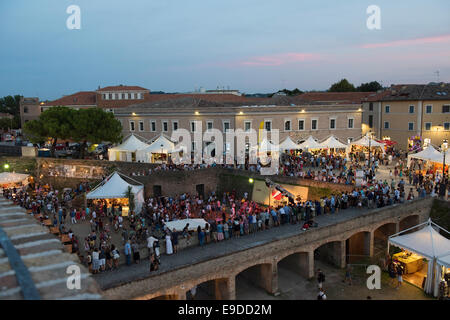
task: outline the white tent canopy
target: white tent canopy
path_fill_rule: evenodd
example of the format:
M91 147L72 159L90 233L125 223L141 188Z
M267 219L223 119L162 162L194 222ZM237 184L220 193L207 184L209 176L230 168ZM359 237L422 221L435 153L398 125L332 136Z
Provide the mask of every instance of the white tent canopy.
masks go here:
M176 220L174 221L165 222L166 227L172 232L174 228L178 231L182 231L186 225L188 223L189 223L188 230L191 231L196 231L199 225L202 229L204 229L207 222L203 219L184 219L180 220Z
M174 149L175 143L170 140L162 134L149 145L143 149L137 151L137 160L143 162L151 162L152 158L152 153L157 153L168 154Z
M437 263L447 268L450 268L450 252L449 254L442 256L437 259Z
M421 151L417 153L408 155L407 165L409 166L412 158L436 162L442 163L443 161L443 154L438 151L431 145L428 146L428 147Z
M384 146L384 144L376 141L377 140L371 139L370 140L367 136L363 136L362 138L356 141L351 142L350 145L354 145L366 147L375 147L379 147L383 148Z
M336 149L343 148L347 148L347 145L344 144L339 141L332 135L324 141L320 143L320 148L324 148L332 149L332 148Z
M22 185L27 185L29 176L28 174L24 174L11 172L3 172L1 173L0 174L0 185L4 185L22 183Z
M428 259L429 260L428 267L427 278L424 289L426 293L430 294L432 293L437 297L437 285L438 277L435 273L435 269L434 264L435 260L450 254L450 240L441 235L438 230L442 230L448 233L448 231L433 223L430 218L428 221L411 228L405 230L389 237L388 244L389 246L391 244L415 253ZM400 235L400 234L411 230L423 226L420 230L408 234Z
M139 149L140 150L144 149L150 146L139 139L132 133L123 143L115 147L108 150L109 160L112 161L132 161L132 153L136 153Z
M279 145L279 149L282 150L294 150L301 149L300 145L297 144L293 142L291 138L289 136Z
M128 177L127 178L137 183L135 184L131 184L124 180L118 172L115 172L109 176L90 192L86 196L87 199L111 199L124 198L129 186L131 186L133 194L134 193L136 212L139 212L142 207L144 200L144 188L143 184L136 181Z
M305 141L298 145L302 149L320 149L321 147L319 143L311 136L309 136Z

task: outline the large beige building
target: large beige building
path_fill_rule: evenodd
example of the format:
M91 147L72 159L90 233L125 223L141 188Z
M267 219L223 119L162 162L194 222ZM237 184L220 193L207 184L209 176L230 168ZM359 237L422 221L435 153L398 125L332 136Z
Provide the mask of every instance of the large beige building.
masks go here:
M414 137L419 137L422 143L430 143L436 146L440 146L444 139L450 139L450 84L442 83L432 83L425 85L395 85L385 91L369 97L363 103L363 109L364 111L362 129L363 133L371 131L378 137L384 139L389 139L397 142L399 147L403 150L407 150L414 142Z
M115 116L122 124L124 137L132 133L147 140L151 140L157 137L162 133L170 137L173 131L182 127L191 133L191 139L194 139L194 133L200 130L199 125L201 124L202 132L213 128L218 129L223 133L230 129L241 129L245 131L252 129L258 130L261 126L271 133L275 129L279 129L279 141L281 142L289 135L295 143L305 139L310 135L320 140L324 139L333 134L344 143L361 137L361 126L362 110L360 104L335 104L313 103L296 105L292 104L286 105L282 101L274 99L275 104L269 105L246 105L236 102L215 102L189 97L159 102L139 104L114 110ZM192 145L195 150L200 146ZM207 143L203 142L202 150ZM272 140L269 132L268 138Z

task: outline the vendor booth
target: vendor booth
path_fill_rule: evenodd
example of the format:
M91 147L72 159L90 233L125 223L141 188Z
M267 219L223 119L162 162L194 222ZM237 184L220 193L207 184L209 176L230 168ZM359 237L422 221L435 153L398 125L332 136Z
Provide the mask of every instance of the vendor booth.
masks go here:
M437 285L438 297L449 299L450 297L450 252L446 255L442 256L437 259L436 270L436 275L437 281L434 283Z
M29 184L29 179L30 175L26 174L16 173L12 172L3 172L1 173L0 174L0 187L3 189L7 188L20 187L25 186Z
M434 162L436 164L441 164L441 168L442 167L443 159L443 153L442 153L438 151L431 145L430 145L423 150L417 153L409 154L407 158L407 166L410 167L412 159L417 159L429 162L432 166Z
M280 151L284 151L288 150L288 151L301 149L300 145L299 145L292 141L292 140L289 136L279 145L279 149Z
M178 231L182 231L189 222L188 231L197 231L198 226L200 226L203 230L205 227L207 222L203 219L184 219L180 220L176 220L174 221L165 222L166 227L172 232L174 228Z
M174 149L175 143L173 142L162 134L157 138L147 147L143 149L137 151L137 160L141 162L152 163L164 163L168 161L168 156L170 152Z
M407 281L419 287L423 288L426 293L436 297L438 294L438 284L440 281L440 276L436 271L438 263L436 260L450 253L450 240L443 236L440 232L450 234L450 233L433 222L429 219L428 221L390 236L388 240L388 253L390 244L391 245L401 248L402 251L393 255L392 260L403 268L404 273L403 278ZM411 232L419 227L419 230Z
M95 204L106 203L107 207L122 207L122 215L128 215L129 207L129 199L125 196L129 186L134 195L135 212L140 212L140 211L144 202L144 186L143 184L117 172L114 172L86 195L86 198L92 200Z
M332 134L331 136L322 142L320 144L320 149L324 149L333 150L336 152L336 150L340 149L345 151L347 149L347 145L341 142L335 138Z
M109 161L119 161L134 162L138 160L137 155L138 151L149 147L149 145L139 139L132 133L123 143L115 147L108 150L108 157Z
M319 143L311 136L309 136L305 141L299 144L299 147L304 150L316 149L320 149L321 148L320 143Z

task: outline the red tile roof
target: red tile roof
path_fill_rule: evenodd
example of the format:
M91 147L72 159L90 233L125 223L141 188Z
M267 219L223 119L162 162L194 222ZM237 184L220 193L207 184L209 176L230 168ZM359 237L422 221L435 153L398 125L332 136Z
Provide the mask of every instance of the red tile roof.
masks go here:
M295 97L298 99L296 100L305 101L327 102L350 103L354 103L358 104L367 97L376 93L374 92L307 92L309 93L304 93Z
M82 91L70 95L64 96L61 98L57 99L53 101L46 102L42 105L44 106L58 106L81 105L90 105L88 106L96 105L96 92L90 91Z
M110 86L98 89L97 92L110 91L121 91L130 90L149 91L148 89L138 86L129 86L119 85L117 86Z

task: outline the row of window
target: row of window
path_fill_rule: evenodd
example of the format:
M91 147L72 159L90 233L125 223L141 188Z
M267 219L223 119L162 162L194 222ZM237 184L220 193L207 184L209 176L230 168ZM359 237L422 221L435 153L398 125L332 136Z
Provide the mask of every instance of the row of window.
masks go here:
M432 123L430 122L426 122L425 125L425 130L428 131L432 130ZM409 122L408 125L408 129L409 131L413 131L415 126L414 123L415 122ZM447 122L443 124L445 132L450 130L450 123L448 122ZM390 123L389 121L385 121L384 124L384 129L390 129Z
M161 121L161 131L165 132L169 132L169 121ZM298 131L305 131L305 119L298 119ZM291 120L285 120L284 127L284 131L292 131L292 125ZM311 119L311 130L318 130L318 119ZM264 127L267 131L271 131L272 127L272 121L267 119L264 123ZM223 132L227 132L231 128L230 121L223 121ZM157 132L156 124L156 120L150 120L150 132ZM354 129L354 118L348 118L347 129ZM329 124L329 129L336 129L336 118L331 118ZM244 131L250 131L252 123L251 121L244 121ZM135 121L130 119L129 124L130 131L136 131ZM196 129L196 122L191 120L190 125L190 131L195 133ZM206 130L213 130L213 121L206 121ZM172 130L174 131L179 128L178 121L172 121ZM138 121L139 131L144 131L144 121Z
M103 93L102 96L103 100L136 100L143 99L143 94L141 93Z
M433 109L433 106L431 105L426 105L425 108L425 113L427 114L431 114ZM442 108L442 113L450 113L450 105L443 105ZM415 112L415 107L414 105L410 105L409 108L409 112L410 114L414 114ZM390 113L390 107L391 106L387 105L385 107L385 113ZM368 110L373 111L373 106L371 110L370 106Z

